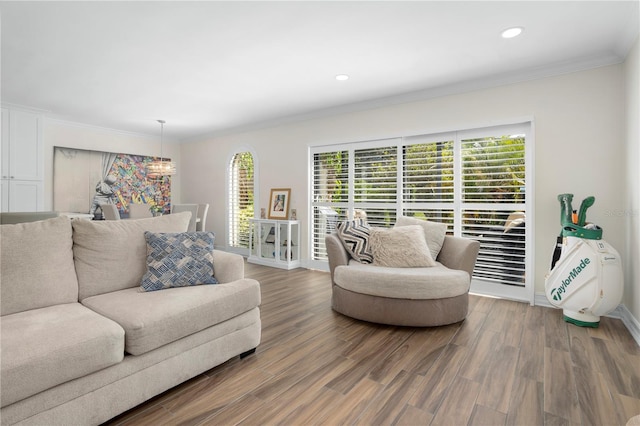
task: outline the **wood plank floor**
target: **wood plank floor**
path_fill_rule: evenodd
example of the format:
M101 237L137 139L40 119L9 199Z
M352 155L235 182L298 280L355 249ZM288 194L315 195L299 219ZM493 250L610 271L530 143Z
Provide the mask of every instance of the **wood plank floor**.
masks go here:
M262 291L261 317L263 324L262 342L255 354L242 360L235 358L161 395L110 421L109 425L327 425L350 424L373 425L624 425L631 416L640 414L640 349L619 319L602 318L599 329L580 328L562 321L561 311L504 300L472 296L469 315L463 323L437 328L406 328L378 325L350 319L332 311L330 305L330 279L327 273L300 269L288 271L247 264L246 275L260 280Z

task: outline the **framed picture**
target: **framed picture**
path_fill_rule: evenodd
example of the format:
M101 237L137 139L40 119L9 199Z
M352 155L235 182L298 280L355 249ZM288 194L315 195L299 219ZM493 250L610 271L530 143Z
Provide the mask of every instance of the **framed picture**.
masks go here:
M269 219L281 219L285 220L288 219L288 214L291 188L279 188L277 189L271 189L269 209L268 216Z

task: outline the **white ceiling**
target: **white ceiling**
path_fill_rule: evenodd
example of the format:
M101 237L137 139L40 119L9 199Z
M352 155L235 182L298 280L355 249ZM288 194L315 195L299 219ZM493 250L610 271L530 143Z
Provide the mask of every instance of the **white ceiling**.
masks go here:
M1 101L43 109L52 117L126 131L158 135L157 119L164 119L166 139L185 140L204 134L213 134L296 119L416 99L621 62L639 34L639 0L627 1L440 1L206 2L167 1L163 2L1 2ZM510 26L524 26L524 33L514 40L501 39L500 31ZM350 75L349 81L336 81L334 76L343 73Z

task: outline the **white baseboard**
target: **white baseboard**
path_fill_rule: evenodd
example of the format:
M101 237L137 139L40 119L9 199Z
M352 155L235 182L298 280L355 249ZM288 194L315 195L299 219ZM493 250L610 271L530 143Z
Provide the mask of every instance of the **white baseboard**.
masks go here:
M630 312L625 305L621 304L612 312L610 316L619 318L627 328L630 333L638 345L640 346L640 323ZM612 314L618 315L616 316Z
M640 347L640 323L622 303L614 310L605 316L618 319L622 321L635 341ZM554 308L554 306L550 304L545 294L543 293L536 293L534 303L536 306L540 306Z
M550 304L545 294L543 293L535 293L534 300L534 305L536 306L540 306L545 307L554 308L554 306Z

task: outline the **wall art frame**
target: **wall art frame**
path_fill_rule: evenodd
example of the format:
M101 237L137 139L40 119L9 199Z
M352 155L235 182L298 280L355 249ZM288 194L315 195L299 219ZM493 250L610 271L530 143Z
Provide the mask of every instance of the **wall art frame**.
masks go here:
M122 219L128 217L130 204L144 204L160 212L169 213L171 205L171 177L151 178L146 176L146 165L158 157L121 153L107 152L54 146L53 187L53 207L55 211L86 213L91 213L96 220L102 217L101 209L97 206L101 203L115 204Z
M291 190L290 188L275 188L271 189L270 196L270 201L268 213L268 219L274 219L287 220L288 218Z

